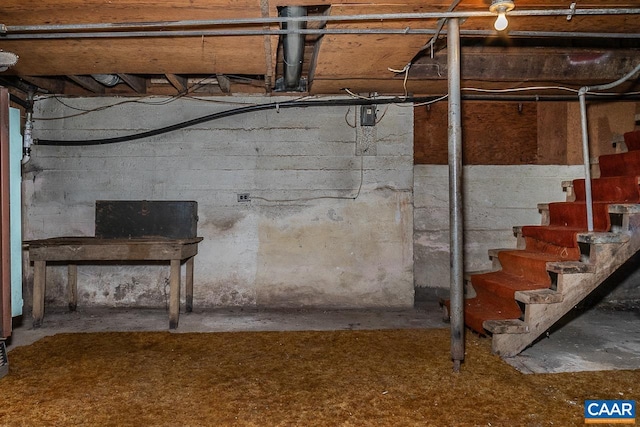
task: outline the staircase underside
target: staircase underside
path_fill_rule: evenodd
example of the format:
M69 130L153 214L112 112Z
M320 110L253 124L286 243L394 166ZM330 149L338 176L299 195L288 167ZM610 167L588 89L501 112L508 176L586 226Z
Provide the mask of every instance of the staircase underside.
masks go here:
M571 200L543 205L543 225L514 227L518 240L518 249L496 250L490 251L494 271L471 274L468 280L476 296L465 300L465 325L482 335L491 334L493 351L504 357L514 356L522 351L580 302L640 249L640 131L625 133L626 152L599 157L600 177L592 180L593 214L593 232L587 232L585 180L572 181ZM448 307L448 300L443 303Z

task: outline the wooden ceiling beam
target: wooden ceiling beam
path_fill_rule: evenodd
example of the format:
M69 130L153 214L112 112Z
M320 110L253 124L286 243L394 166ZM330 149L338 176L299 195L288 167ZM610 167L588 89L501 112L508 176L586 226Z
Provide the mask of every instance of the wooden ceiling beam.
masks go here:
M99 83L94 79L90 77L81 75L68 75L67 77L75 83L85 89L91 92L98 94L103 94L105 91L105 87Z
M124 73L140 75L169 74L205 74L209 75L214 73L263 75L265 68L265 55L254 55L250 53L257 49L262 50L263 39L260 35L241 37L188 37L105 39L53 40L0 40L1 48L14 52L21 58L16 65L4 73L11 75L82 75Z
M149 22L218 19L228 19L245 17L260 17L260 5L258 0L144 0L123 0L115 1L93 0L42 0L37 2L20 0L3 0L0 9L4 25L36 25L45 23L58 24L94 23Z
M230 79L222 74L216 74L216 76L219 86L223 93L228 94L231 92L231 84Z
M140 94L145 94L147 90L147 79L137 76L130 74L118 74L119 77L136 92Z
M188 81L186 77L184 77L174 74L165 74L165 76L171 85L174 86L179 93L186 92L188 89Z

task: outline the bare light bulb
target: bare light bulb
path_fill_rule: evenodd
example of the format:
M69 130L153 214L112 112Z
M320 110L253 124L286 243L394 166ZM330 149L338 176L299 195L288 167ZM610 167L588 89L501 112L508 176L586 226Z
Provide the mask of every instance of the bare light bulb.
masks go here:
M508 26L508 21L506 17L506 11L504 7L500 7L498 10L498 15L496 20L494 24L494 28L498 31L502 31L506 29Z

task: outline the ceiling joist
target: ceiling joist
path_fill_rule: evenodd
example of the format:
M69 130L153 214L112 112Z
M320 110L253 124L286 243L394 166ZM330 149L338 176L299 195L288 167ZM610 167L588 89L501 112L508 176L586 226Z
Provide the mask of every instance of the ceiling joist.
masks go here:
M443 27L434 53L424 49L443 17L467 17L460 24L463 41L463 77L486 87L494 87L498 81L504 88L518 82L553 81L598 83L627 68L638 56L637 43L640 33L637 23L640 7L637 0L626 0L612 3L605 0L587 0L579 2L573 11L565 0L516 0L516 9L509 13L509 30L499 34L493 30L494 15L489 12L488 0L460 0L452 7L453 0L336 0L329 3L312 0L301 0L295 4L308 8L302 78L307 80L308 92L314 94L344 93L345 87L360 93L374 92L398 95L408 92L424 94L439 93L446 63L437 48L446 43L447 25ZM0 49L17 53L20 58L17 64L2 73L4 78L29 81L48 92L75 95L131 95L152 94L173 95L189 91L189 79L216 78L217 84L199 85L191 89L200 94L271 93L283 70L280 44L284 36L278 9L291 3L285 0L122 0L106 3L102 0L84 0L81 8L77 0L42 0L35 2L20 0L3 0L0 6L0 24L4 24L6 31L0 34ZM573 46L608 54L606 63L577 64L563 54ZM118 75L125 83L108 88L88 77L95 74ZM531 40L527 50L512 41ZM406 83L402 71L409 63L410 67ZM563 40L554 46L539 40ZM11 39L15 36L31 37L36 39ZM531 50L542 45L548 50Z
M138 94L146 94L147 79L140 77L130 74L118 74L118 76Z
M88 76L78 75L68 75L67 77L75 83L81 87L87 90L96 94L105 94L105 87L99 83L94 79Z

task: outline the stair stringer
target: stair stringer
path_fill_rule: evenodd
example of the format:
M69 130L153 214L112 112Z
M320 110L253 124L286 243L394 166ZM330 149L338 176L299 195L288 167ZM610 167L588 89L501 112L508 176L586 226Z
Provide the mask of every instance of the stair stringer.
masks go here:
M615 241L616 239L590 239L588 234L583 235L586 241L593 240L597 243L590 243L589 272L559 273L557 277L557 291L562 297L560 302L548 303L525 303L524 314L521 327L511 329L505 328L506 333L492 333L492 352L503 357L513 357L522 351L548 330L566 314L593 291L630 258L640 250L640 214L634 213L628 216L628 226L621 243L600 243L608 240ZM639 205L629 206L631 211L636 211ZM615 236L615 233L598 233L596 234ZM625 206L617 205L611 210Z

